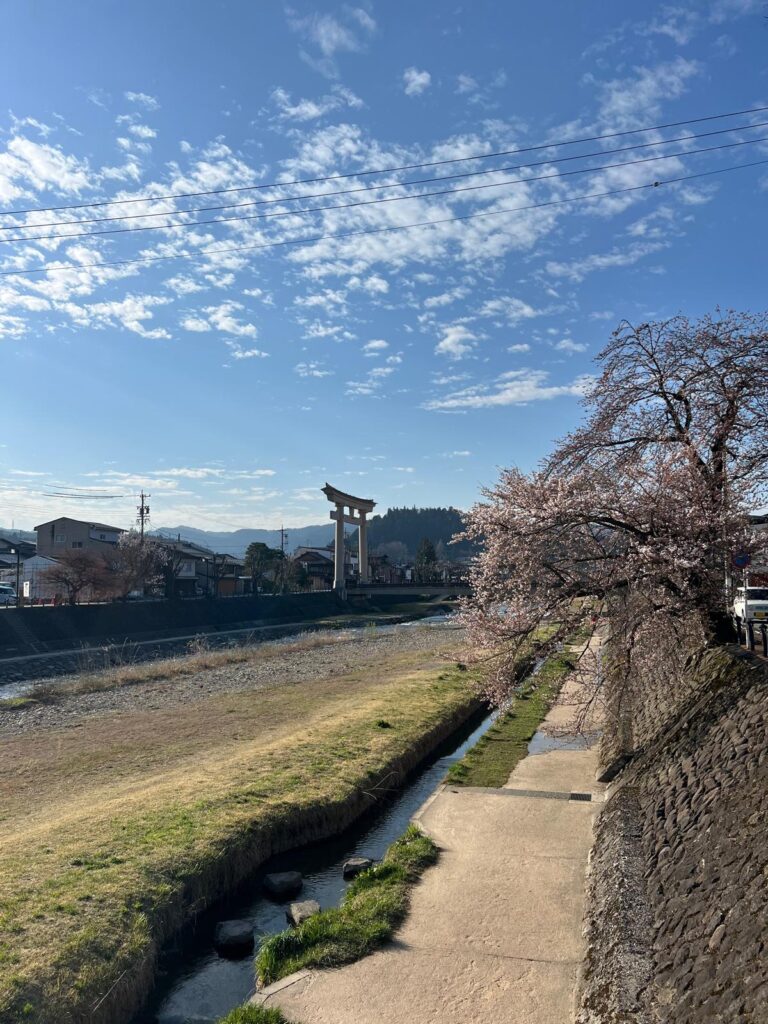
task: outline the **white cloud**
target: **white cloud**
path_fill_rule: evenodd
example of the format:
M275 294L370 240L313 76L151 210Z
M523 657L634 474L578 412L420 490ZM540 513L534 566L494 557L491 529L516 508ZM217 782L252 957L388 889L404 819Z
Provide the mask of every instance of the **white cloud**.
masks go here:
M91 325L100 328L118 325L145 338L156 340L168 339L172 336L165 328L148 329L145 325L146 321L153 319L151 307L164 305L172 300L160 296L128 294L123 300L115 300L96 303L80 307L69 303L66 310L75 322L83 326Z
M556 349L570 354L581 353L586 351L588 347L585 343L578 343L569 338L564 338L558 342L555 346Z
M591 378L581 377L566 385L551 385L547 383L549 376L546 371L525 369L514 371L510 371L499 376L491 387L472 387L425 403L424 408L436 411L459 411L484 408L500 407L565 396L582 396L591 382Z
M130 124L127 130L137 138L146 140L157 136L157 132L149 126L141 124Z
M54 190L62 194L79 194L90 186L92 174L88 161L66 154L58 147L36 142L21 135L14 135L9 141L4 152L0 152L0 201L6 203L24 197L32 197L36 191Z
M208 321L199 317L191 316L185 316L181 322L181 327L187 331L203 333L211 330L211 326Z
M504 319L507 323L513 326L527 319L534 318L541 315L541 311L537 310L527 303L515 297L505 296L486 301L478 311L480 316Z
M315 321L306 327L304 338L316 338L335 337L340 334L343 330L342 326L338 325L333 325L323 324L319 321Z
M465 297L468 293L468 289L462 286L457 286L443 293L427 297L423 303L424 308L429 309L442 307Z
M518 343L507 346L506 351L510 353L522 353L530 351L531 346L527 343Z
M475 347L474 342L478 341L478 336L459 323L445 328L443 332L443 336L435 348L436 354L445 356L452 360L458 360L471 353Z
M460 74L457 78L457 85L456 92L459 94L466 94L475 92L478 88L478 83L475 78L467 74Z
M404 92L409 96L421 95L431 84L431 76L429 72L425 70L420 70L414 67L410 67L404 71L403 76Z
M668 243L638 243L632 245L624 251L616 249L609 253L595 254L566 262L549 261L546 265L546 271L550 276L564 278L578 284L592 272L633 265L645 257L668 247Z
M671 61L651 66L634 67L632 76L622 79L615 79L599 84L601 95L600 114L602 119L612 125L627 128L634 127L659 113L661 103L677 99L685 93L690 79L700 74L703 68L699 62L678 57Z
M354 276L348 280L347 285L352 289L361 289L372 295L379 294L386 294L389 290L389 284L386 279L377 274L373 274L363 280L358 276Z
M143 92L137 92L127 91L122 95L130 102L144 106L147 110L154 111L159 109L160 104L156 98Z
M349 10L349 14L359 23L362 28L371 33L375 31L377 27L376 21L374 19L365 9L357 7Z
M260 359L269 357L269 353L255 347L247 349L242 348L239 342L226 339L225 344L230 350L232 357L236 360L242 360L256 358Z
M307 121L315 120L329 113L342 108L360 109L364 105L362 100L349 89L336 85L331 94L314 99L300 99L293 103L289 93L282 87L275 88L271 95L272 100L278 110L278 116L284 120Z
M163 283L178 295L184 295L193 294L204 290L204 286L200 284L191 277L180 274L168 279Z
M470 457L473 453L469 450L454 450L454 451L442 453L442 457L451 459L455 458L459 458Z
M299 17L293 12L289 10L289 24L292 29L302 34L306 40L318 48L323 58L320 62L308 61L323 73L333 76L336 72L333 60L338 52L359 52L364 49L364 42L359 33L362 30L363 37L372 35L376 28L376 21L362 8L345 8L344 13L353 24L344 24L339 17L325 13Z
M684 7L663 7L660 15L646 25L639 26L638 30L641 35L660 35L668 37L677 44L681 46L687 45L701 28L701 17L700 12Z
M346 292L340 289L325 289L321 292L315 293L304 296L297 296L293 299L295 305L312 308L317 307L322 308L327 315L337 315L346 309Z
M206 332L214 330L236 337L256 338L258 334L258 329L253 323L241 321L234 314L245 308L243 304L231 300L227 300L218 305L214 305L205 307L194 315L188 315L182 319L181 326L186 330L196 332ZM244 358L244 355L236 355L236 358Z
M333 371L322 368L322 364L315 362L301 362L294 367L294 372L304 378L322 378L332 375Z
M367 357L377 356L389 347L388 341L378 339L370 341L363 346L362 350Z

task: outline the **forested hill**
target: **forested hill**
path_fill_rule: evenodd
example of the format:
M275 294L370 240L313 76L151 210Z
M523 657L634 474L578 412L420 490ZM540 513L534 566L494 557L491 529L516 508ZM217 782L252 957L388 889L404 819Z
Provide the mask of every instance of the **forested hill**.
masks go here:
M463 541L457 544L450 544L451 539L463 529L462 513L456 508L405 508L391 508L383 515L376 515L370 521L368 536L369 551L374 552L381 546L400 542L407 548L408 558L413 559L420 541L424 538L431 540L436 547L441 544L441 556L453 560L468 558L473 552L473 547L469 542Z

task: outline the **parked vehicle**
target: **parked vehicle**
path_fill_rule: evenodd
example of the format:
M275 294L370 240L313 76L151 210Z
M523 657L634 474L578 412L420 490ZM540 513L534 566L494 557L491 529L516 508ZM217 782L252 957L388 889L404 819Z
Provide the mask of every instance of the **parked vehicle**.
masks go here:
M17 595L14 585L8 584L0 583L0 606L17 605Z
M738 588L735 592L733 610L733 617L736 624L744 623L746 619L755 623L768 622L768 587L758 587L748 586L746 594L747 613L745 618L745 587Z

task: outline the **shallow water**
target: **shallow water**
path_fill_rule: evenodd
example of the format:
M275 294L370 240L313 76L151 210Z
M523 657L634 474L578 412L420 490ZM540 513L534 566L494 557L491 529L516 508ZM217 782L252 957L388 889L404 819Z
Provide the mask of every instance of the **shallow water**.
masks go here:
M215 1021L249 998L255 989L253 956L234 961L217 955L212 944L215 923L225 919L246 919L252 922L257 935L268 935L284 929L287 924L285 914L290 900L278 904L260 896L263 875L271 871L298 870L304 875L304 886L298 899L316 899L324 909L338 905L348 884L342 879L342 864L351 856L363 856L379 860L391 843L404 832L411 818L442 781L450 765L461 758L492 724L496 714L487 714L480 721L476 718L443 744L400 792L384 800L378 807L340 837L283 854L264 865L236 895L198 919L194 933L166 953L161 964L162 974L153 1002L133 1024L198 1024Z
M558 750L585 750L590 748L598 737L599 733L586 733L582 735L572 735L568 736L560 735L552 735L540 730L535 733L528 746L527 752L532 755L536 755Z

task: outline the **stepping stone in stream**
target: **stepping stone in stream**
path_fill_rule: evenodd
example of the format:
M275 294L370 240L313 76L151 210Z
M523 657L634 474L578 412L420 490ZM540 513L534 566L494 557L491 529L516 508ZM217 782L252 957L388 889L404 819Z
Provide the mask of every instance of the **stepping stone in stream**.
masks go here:
M299 925L304 921L320 912L321 908L319 903L315 900L306 900L304 901L291 903L286 913L286 917L289 923L295 926Z
M233 957L247 955L252 952L255 944L254 931L252 923L246 920L230 920L221 922L216 925L214 936L214 944L217 950L223 955Z
M372 867L374 863L372 859L364 857L352 857L345 862L343 866L343 878L350 879L355 877L362 872Z
M278 900L286 899L297 894L302 889L303 881L301 873L294 871L267 874L263 881L264 891L272 898Z

